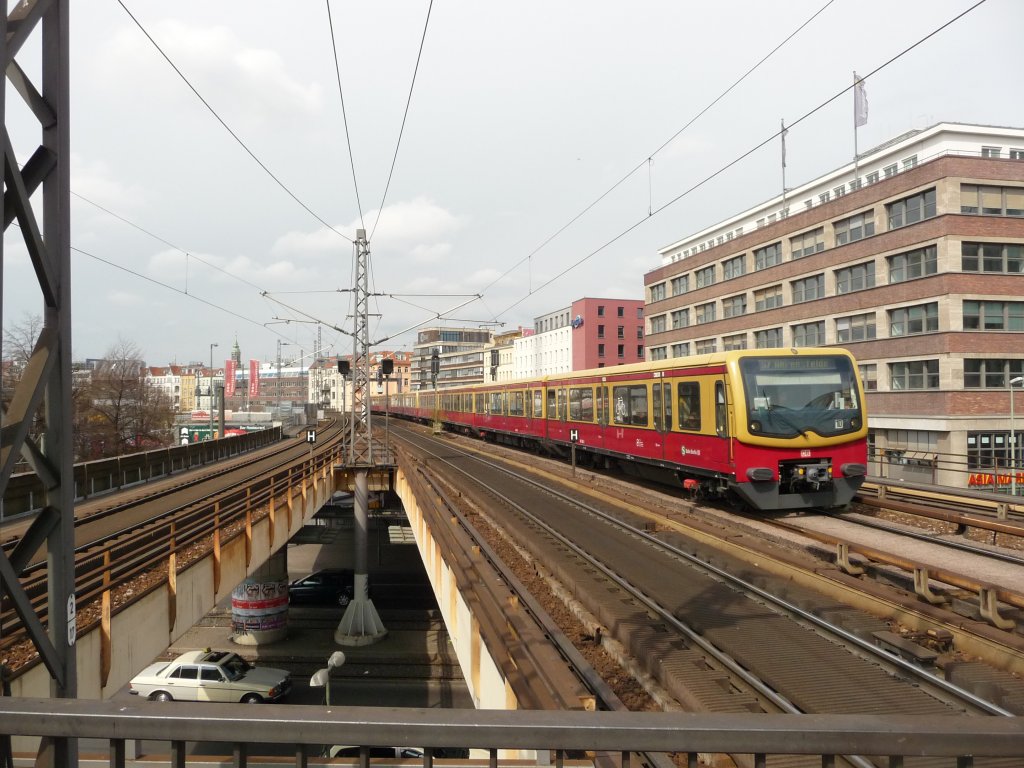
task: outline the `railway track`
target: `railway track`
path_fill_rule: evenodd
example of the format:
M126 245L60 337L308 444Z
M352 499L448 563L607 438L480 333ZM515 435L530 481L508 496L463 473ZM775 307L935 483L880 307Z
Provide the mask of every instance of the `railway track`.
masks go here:
M253 522L266 515L272 499L286 509L290 492L295 494L296 478L330 470L344 437L342 427L333 423L322 429L315 452L298 440L284 441L276 450L240 461L225 469L177 478L166 484L155 484L148 495L143 488L121 504L103 503L101 511L91 510L76 521L75 584L79 633L98 621L103 610L115 610L144 596L172 572L235 536L246 535ZM45 553L36 548L35 541L14 535L17 530L29 530L23 518L5 529L4 549L10 561L19 567L21 585L35 619L45 625L48 610ZM15 675L39 660L27 637L25 618L9 595L4 595L0 608L0 656Z
M750 581L761 582L754 598L736 591L750 588L725 585L725 572L750 572L749 565L732 563L720 572L699 574L703 562L729 560L718 553L706 551L647 519L636 521L620 510L598 523L593 510L581 510L580 501L534 488L513 515L521 519L526 508L545 509L543 533L527 534L521 526L541 523L505 523L536 563L543 563L573 595L605 596L588 607L596 624L631 644L634 656L679 699L694 707L770 710L788 703L805 712L843 712L874 711L946 713L961 710L1007 713L911 664L902 663L889 652L856 639L889 630L883 622L789 585L775 591L764 572L754 572ZM483 507L501 509L519 493L506 473L493 474L493 458L483 461L457 454L448 442L426 463L470 464L460 469L466 487L485 478L489 490L463 491ZM817 621L826 614L839 626L828 641L808 628L808 622ZM718 660L709 670L710 650L699 646L702 639L721 646L736 664ZM753 681L730 677L738 669L766 679L767 686L759 689ZM767 607L776 591L788 591L790 607ZM779 612L792 610L796 602L804 606L804 614L794 619ZM583 551L594 553L600 563L616 563L615 568L582 560ZM628 533L610 534L603 525L630 526ZM854 642L857 649L838 651L838 644ZM682 616L690 632L674 626ZM558 542L549 526L561 529ZM782 692L782 700L773 699L769 692ZM807 659L821 660L810 670ZM681 564L687 554L696 561Z

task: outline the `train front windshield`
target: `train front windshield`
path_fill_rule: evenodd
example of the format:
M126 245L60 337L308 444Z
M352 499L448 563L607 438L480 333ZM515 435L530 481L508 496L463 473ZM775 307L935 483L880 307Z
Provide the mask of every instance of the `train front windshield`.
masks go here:
M857 431L864 425L855 370L849 358L842 356L795 356L787 357L744 358L740 362L747 408L748 428L752 434L779 437L790 437L811 432L821 436L835 436Z

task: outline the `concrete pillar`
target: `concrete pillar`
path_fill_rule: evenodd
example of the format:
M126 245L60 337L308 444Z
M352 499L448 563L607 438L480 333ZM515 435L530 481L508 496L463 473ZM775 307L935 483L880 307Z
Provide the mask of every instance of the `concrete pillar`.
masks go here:
M232 591L232 614L233 642L243 645L258 645L269 644L283 639L287 636L288 624L288 572L286 548L282 548Z

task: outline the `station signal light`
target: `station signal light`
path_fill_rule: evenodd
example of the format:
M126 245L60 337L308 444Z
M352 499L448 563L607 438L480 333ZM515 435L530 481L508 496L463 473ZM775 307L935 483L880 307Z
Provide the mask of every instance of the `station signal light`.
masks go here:
M377 381L379 387L383 384L383 366L377 368Z
M391 358L384 358L381 362L381 367L383 371L383 376L389 376L393 374L394 368L394 360Z
M346 360L338 360L337 363L338 368L338 372L343 376L348 376L350 372L350 361Z
M432 352L431 361L431 372L432 378L436 380L437 376L439 375L440 365L439 353L436 349Z

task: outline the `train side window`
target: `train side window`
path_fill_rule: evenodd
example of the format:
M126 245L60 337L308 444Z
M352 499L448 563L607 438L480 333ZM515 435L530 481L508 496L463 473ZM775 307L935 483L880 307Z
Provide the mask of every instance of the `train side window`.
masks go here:
M567 407L568 393L566 388L562 387L557 390L558 394L558 419L563 422L566 421L567 413Z
M533 391L532 397L533 399L533 418L543 418L544 412L543 414L544 397L543 390L538 389Z
M701 430L700 382L680 382L677 387L678 396L679 428L683 430Z
M575 387L569 389L569 419L573 421L579 421L592 423L594 419L594 393L592 387Z
M715 408L716 430L719 436L727 436L728 434L726 403L724 382L719 381L715 383Z
M503 392L492 392L490 395L490 413L493 415L504 415L503 400Z
M523 391L513 391L508 393L509 403L509 416L524 416L524 395Z
M553 388L549 388L547 391L547 399L546 408L547 418L552 420L557 418L557 406L556 402L557 394L557 390Z
M636 386L617 386L613 388L614 418L614 424L640 426L648 426L648 393L646 385Z
M597 400L596 404L597 408L597 416L599 425L606 426L608 422L607 405L607 388L603 386L599 386L596 388Z

